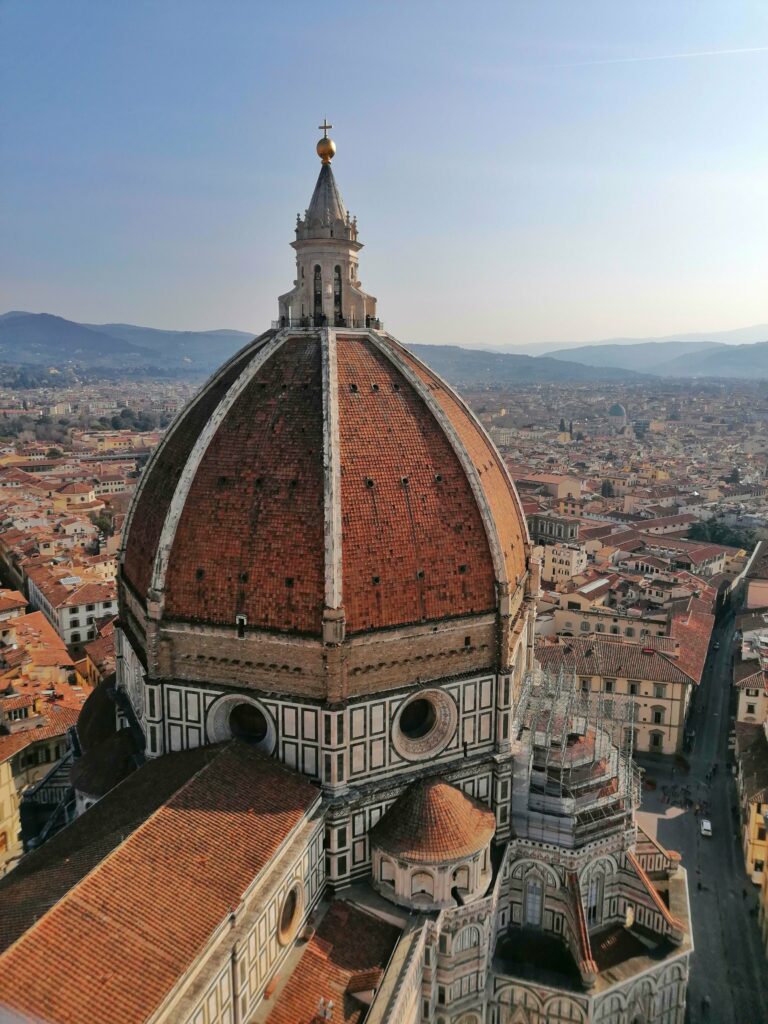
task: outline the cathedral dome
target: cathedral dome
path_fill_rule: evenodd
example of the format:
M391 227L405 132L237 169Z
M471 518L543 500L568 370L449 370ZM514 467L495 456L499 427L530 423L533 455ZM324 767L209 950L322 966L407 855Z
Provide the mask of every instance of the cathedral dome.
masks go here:
M325 611L343 609L347 634L494 611L499 581L515 588L525 572L525 525L516 493L498 453L461 399L412 355L383 332L267 331L222 368L176 421L147 467L130 517L121 580L143 608L155 602L163 619L296 634L322 636Z
M120 568L121 630L149 678L193 680L336 700L428 680L493 669L511 650L513 623L527 593L527 529L517 493L499 453L461 397L381 327L374 298L361 290L357 262L362 243L337 187L330 162L323 162L310 205L296 227L296 278L293 290L279 297L279 320L225 364L176 419L145 469L128 518ZM401 757L422 756L423 741L403 736ZM377 648L368 639L384 635Z

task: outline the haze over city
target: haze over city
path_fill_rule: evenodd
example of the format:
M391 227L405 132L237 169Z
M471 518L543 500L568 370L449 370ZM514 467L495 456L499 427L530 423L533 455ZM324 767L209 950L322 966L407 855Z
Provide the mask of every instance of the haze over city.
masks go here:
M84 322L120 321L162 328L259 330L273 316L273 299L291 269L285 218L299 212L306 137L327 113L339 148L335 171L350 207L364 214L366 258L391 331L416 341L474 346L582 341L726 330L768 322L764 268L768 254L768 139L763 129L768 77L768 11L762 3L488 3L470 11L464 3L275 5L193 0L95 5L84 0L5 1L0 8L3 147L0 175L3 209L2 308L47 312Z

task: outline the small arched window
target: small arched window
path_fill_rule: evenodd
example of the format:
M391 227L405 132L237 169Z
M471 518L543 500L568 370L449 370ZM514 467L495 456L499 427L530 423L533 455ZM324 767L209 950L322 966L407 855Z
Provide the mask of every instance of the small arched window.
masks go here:
M343 326L342 297L342 281L341 268L338 264L334 269L334 319L337 326Z
M465 865L456 869L453 876L454 885L459 889L465 891L469 889L469 868Z
M392 861L387 858L383 858L381 862L380 871L380 880L393 885L394 879L394 865Z
M466 926L457 933L454 939L453 946L453 953L463 952L480 946L481 942L481 937L479 928L475 926Z
M314 315L317 320L321 319L323 314L322 307L322 278L320 265L315 265L314 270L313 290L314 292Z
M525 889L525 923L532 926L537 926L541 925L542 917L543 893L543 887L541 881L536 878L532 878L527 881Z
M416 896L422 894L432 897L434 890L434 885L432 876L429 872L419 871L413 874L411 882L411 895Z
M587 921L590 926L599 923L602 918L602 909L604 885L604 881L602 873L597 873L590 878L588 887L587 898Z

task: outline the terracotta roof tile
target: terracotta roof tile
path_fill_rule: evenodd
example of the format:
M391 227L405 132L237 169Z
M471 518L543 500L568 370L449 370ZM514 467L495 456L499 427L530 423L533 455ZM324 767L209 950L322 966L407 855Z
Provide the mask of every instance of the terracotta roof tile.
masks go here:
M144 598L150 583L154 560L164 521L180 474L198 437L214 410L251 356L251 347L247 346L245 353L241 353L216 374L208 391L203 391L184 411L171 427L165 441L156 451L145 470L143 483L134 512L123 568L124 577L140 597Z
M10 1009L59 1024L91 1024L95 1021L130 1024L145 1020L157 1009L252 882L319 797L319 791L302 778L237 741L222 748L205 748L182 760L181 788L171 789L167 783L182 755L171 755L146 764L81 817L29 857L0 882L0 903L4 907L0 930L7 943L16 933L17 940L0 958L3 998ZM154 795L146 791L154 783Z
M617 642L590 637L585 639L577 638L562 638L556 643L538 643L535 650L535 658L546 671L557 673L561 667L580 676L598 676L617 677L664 682L690 682L690 676L672 660L659 651L637 644Z
M480 474L480 481L499 533L508 577L512 588L526 570L527 527L520 500L502 459L486 433L476 422L458 395L443 383L438 376L417 360L404 348L400 347L401 354L430 389L450 421Z
M459 859L473 855L485 847L494 835L496 823L494 813L485 805L440 779L426 779L415 783L404 792L370 832L371 843L386 852L409 861L427 863L440 863Z
M39 725L5 735L0 735L0 761L4 761L34 743L64 735L71 726L75 725L79 714L78 710L55 705L46 705Z
M339 1024L361 1024L369 1008L355 998L354 992L364 991L360 986L372 987L377 984L401 933L401 929L338 899L329 908L267 1018L268 1024L316 1024L319 999L332 1000L334 1004L333 1021Z
M365 338L340 332L337 337L342 597L348 633L492 611L496 605L493 558L473 487L440 422L408 380L406 364L422 378L438 400L474 465L499 528L504 557L513 585L525 570L525 523L514 489L492 444L457 397L389 338L392 361ZM320 336L304 334L286 339L267 360L222 419L196 471L175 534L165 579L164 613L169 619L234 626L237 615L245 614L248 627L318 635L322 632L326 565L323 403ZM144 599L156 547L174 488L196 440L233 378L230 367L203 398L183 414L148 469L130 525L122 576ZM257 355L258 343L245 350L243 362Z
M676 664L698 684L701 680L708 652L715 621L715 616L707 611L689 610L686 615L673 617L669 635L680 643ZM691 604L707 607L705 603L692 599Z
M343 580L344 605L349 632L492 610L495 604L493 564L481 517L467 477L443 430L404 376L367 341L350 337L339 337L337 348L340 443Z
M249 625L285 631L321 633L324 592L324 512L322 402L320 350L316 337L289 339L264 365L230 410L210 444L195 477L177 528L166 579L166 615L170 618L234 625L236 614L246 614Z

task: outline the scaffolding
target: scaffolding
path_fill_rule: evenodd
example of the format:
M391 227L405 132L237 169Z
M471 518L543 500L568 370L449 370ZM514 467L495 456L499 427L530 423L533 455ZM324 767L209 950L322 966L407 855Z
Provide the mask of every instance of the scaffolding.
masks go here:
M593 691L580 685L575 675L562 667L556 675L536 667L526 675L513 718L516 760L513 784L513 821L516 834L568 846L581 845L605 834L631 827L639 798L639 774L633 763L635 701L630 697Z

